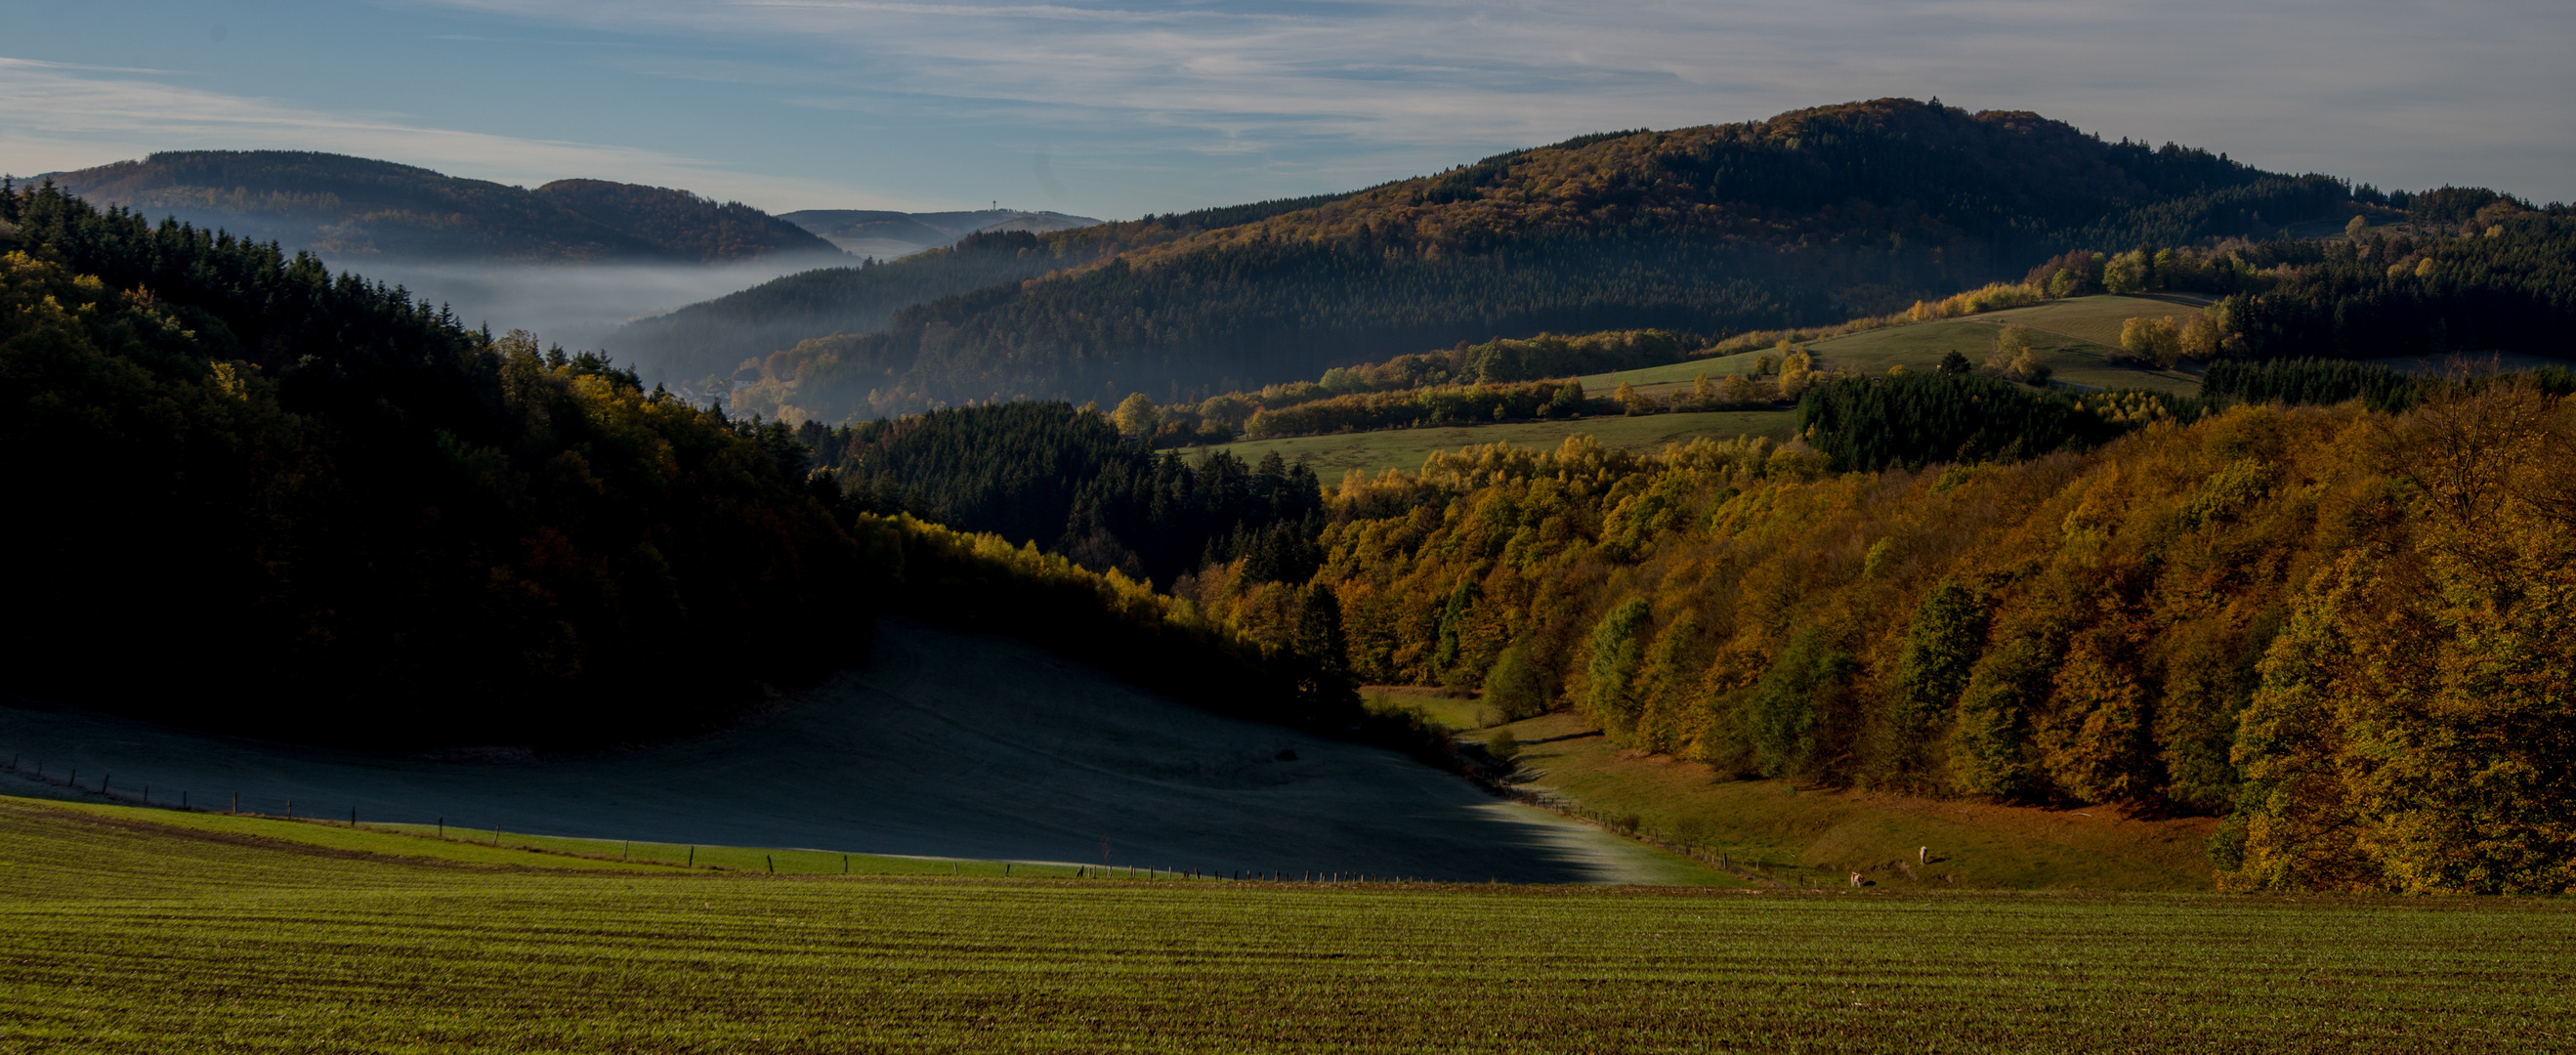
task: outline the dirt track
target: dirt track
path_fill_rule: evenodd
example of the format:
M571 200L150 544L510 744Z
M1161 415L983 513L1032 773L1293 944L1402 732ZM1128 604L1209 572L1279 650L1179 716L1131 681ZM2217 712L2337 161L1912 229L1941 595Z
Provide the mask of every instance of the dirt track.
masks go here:
M0 748L59 779L76 766L86 787L108 774L120 795L151 787L152 799L223 808L238 791L244 810L342 817L355 805L362 820L430 822L543 834L883 853L1099 863L1106 839L1112 864L1201 869L1320 870L1461 880L1544 882L1652 882L1662 872L1643 849L1588 828L1506 803L1394 753L1207 714L1014 642L890 621L881 628L874 666L846 675L764 722L709 741L595 759L487 765L392 759L187 734L84 714L0 709ZM0 788L21 793L34 785L9 779Z

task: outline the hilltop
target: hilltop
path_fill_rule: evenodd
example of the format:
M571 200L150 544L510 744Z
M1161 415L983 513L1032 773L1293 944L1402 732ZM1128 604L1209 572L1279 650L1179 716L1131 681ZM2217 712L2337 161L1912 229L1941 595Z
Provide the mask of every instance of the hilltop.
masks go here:
M280 151L175 151L47 177L67 192L102 205L123 205L156 220L164 216L342 260L355 258L473 259L536 263L654 262L703 264L785 256L842 257L833 245L792 223L737 202L717 203L687 191L587 179L558 180L533 189L456 177L413 166L334 154Z
M1345 195L1120 223L1032 237L1018 272L983 288L886 314L882 332L864 335L819 277L745 292L695 314L705 322L757 318L764 346L727 343L704 359L770 356L757 370L778 401L829 419L971 400L1048 396L1085 400L1140 390L1168 399L1314 376L1325 367L1495 337L1642 327L1711 333L1836 321L2011 278L2066 248L2276 234L2285 224L2345 216L2356 191L2332 177L2271 174L2203 150L2108 141L2028 112L1981 112L1889 99L1797 111L1759 122L1588 136ZM649 368L703 342L637 326L615 341ZM835 332L857 337L770 355Z
M1009 231L1054 232L1099 224L1100 220L1048 211L1033 212L1007 209L919 213L873 210L800 210L779 216L855 256L890 259L956 244L960 239L975 233Z

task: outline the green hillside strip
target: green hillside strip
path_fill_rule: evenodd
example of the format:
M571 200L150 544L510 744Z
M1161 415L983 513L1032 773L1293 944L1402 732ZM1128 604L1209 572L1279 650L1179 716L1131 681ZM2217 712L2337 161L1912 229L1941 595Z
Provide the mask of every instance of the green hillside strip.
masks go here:
M1976 318L1996 324L2012 323L2105 347L2118 347L2123 323L2131 317L2186 317L2208 306L2215 298L2203 294L2169 293L2153 295L2095 295L1991 312Z
M2184 372L2150 370L2107 362L2127 317L2184 315L2195 310L2186 294L2169 297L2097 295L1959 318L1892 326L1807 344L1818 368L1878 374L1900 365L1911 371L1931 370L1951 350L1981 364L1993 347L1997 325L2012 323L2036 330L2033 344L2058 380L2097 388L2135 388L2189 395L2198 393L2198 378ZM1736 373L1751 373L1765 350L1581 377L1588 394L1603 395L1624 381L1651 395L1663 396L1686 389L1701 374L1715 379Z
M170 838L41 807L0 809L0 1040L16 1051L162 1051L1360 1051L1773 1050L1806 1045L1853 1051L2563 1051L2576 915L2554 900L2459 901L2125 896L1833 894L872 878L850 880L489 870L287 852L267 846Z
M1329 482L1351 468L1373 475L1390 468L1417 472L1429 454L1483 444L1501 443L1552 450L1574 435L1590 435L1609 446L1644 452L1693 439L1757 435L1785 438L1792 429L1795 411L1783 410L1702 412L1600 417L1474 426L1404 429L1239 442L1219 447L1252 462L1274 451L1291 462L1303 462Z

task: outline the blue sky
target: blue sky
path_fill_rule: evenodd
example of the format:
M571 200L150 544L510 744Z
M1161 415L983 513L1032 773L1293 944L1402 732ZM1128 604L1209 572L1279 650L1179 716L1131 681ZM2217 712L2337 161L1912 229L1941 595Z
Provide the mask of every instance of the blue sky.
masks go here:
M1715 3L1071 0L953 4L875 0L130 0L0 0L0 171L27 175L185 148L294 148L353 153L525 185L574 175L678 186L771 209L1037 207L1111 218L1359 187L1589 131L1755 119L1797 107L1887 95L1938 96L1954 106L2035 110L2107 136L2195 144L2273 169L2324 171L2392 188L2481 183L2543 201L2576 199L2576 9L2564 0L2456 0L2452 3L2075 0L1767 0Z

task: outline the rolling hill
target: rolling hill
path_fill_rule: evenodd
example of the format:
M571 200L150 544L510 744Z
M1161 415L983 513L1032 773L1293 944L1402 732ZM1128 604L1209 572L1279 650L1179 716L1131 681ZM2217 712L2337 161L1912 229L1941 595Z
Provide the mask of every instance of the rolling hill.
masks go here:
M990 210L920 213L868 210L801 210L779 216L854 255L885 260L952 245L970 234L999 231L1053 232L1098 224L1096 219L1051 212L996 209Z
M757 288L699 314L707 322L756 318L765 347L732 342L722 350L734 363L755 356L771 403L830 419L972 400L1047 396L1086 400L1142 391L1164 398L1313 376L1324 367L1488 337L1649 326L1706 333L1837 320L2011 277L2064 248L2277 232L2284 224L2347 212L2353 190L2335 178L2270 174L2197 149L2108 141L2027 112L1966 111L1895 99L1802 110L1759 122L1592 136L1505 154L1441 174L1287 206L1156 218L1033 237L1018 273L974 292L890 312L880 333L776 356L800 338L862 332L875 313L851 311L852 294ZM619 347L652 364L682 343L637 327L616 337Z
M841 251L805 229L740 203L716 203L686 191L585 179L555 181L532 190L383 161L322 153L275 151L177 151L48 177L59 187L100 205L124 205L155 219L164 216L317 253L338 262L372 258L465 259L540 263L650 262L702 264L794 255L838 260Z

